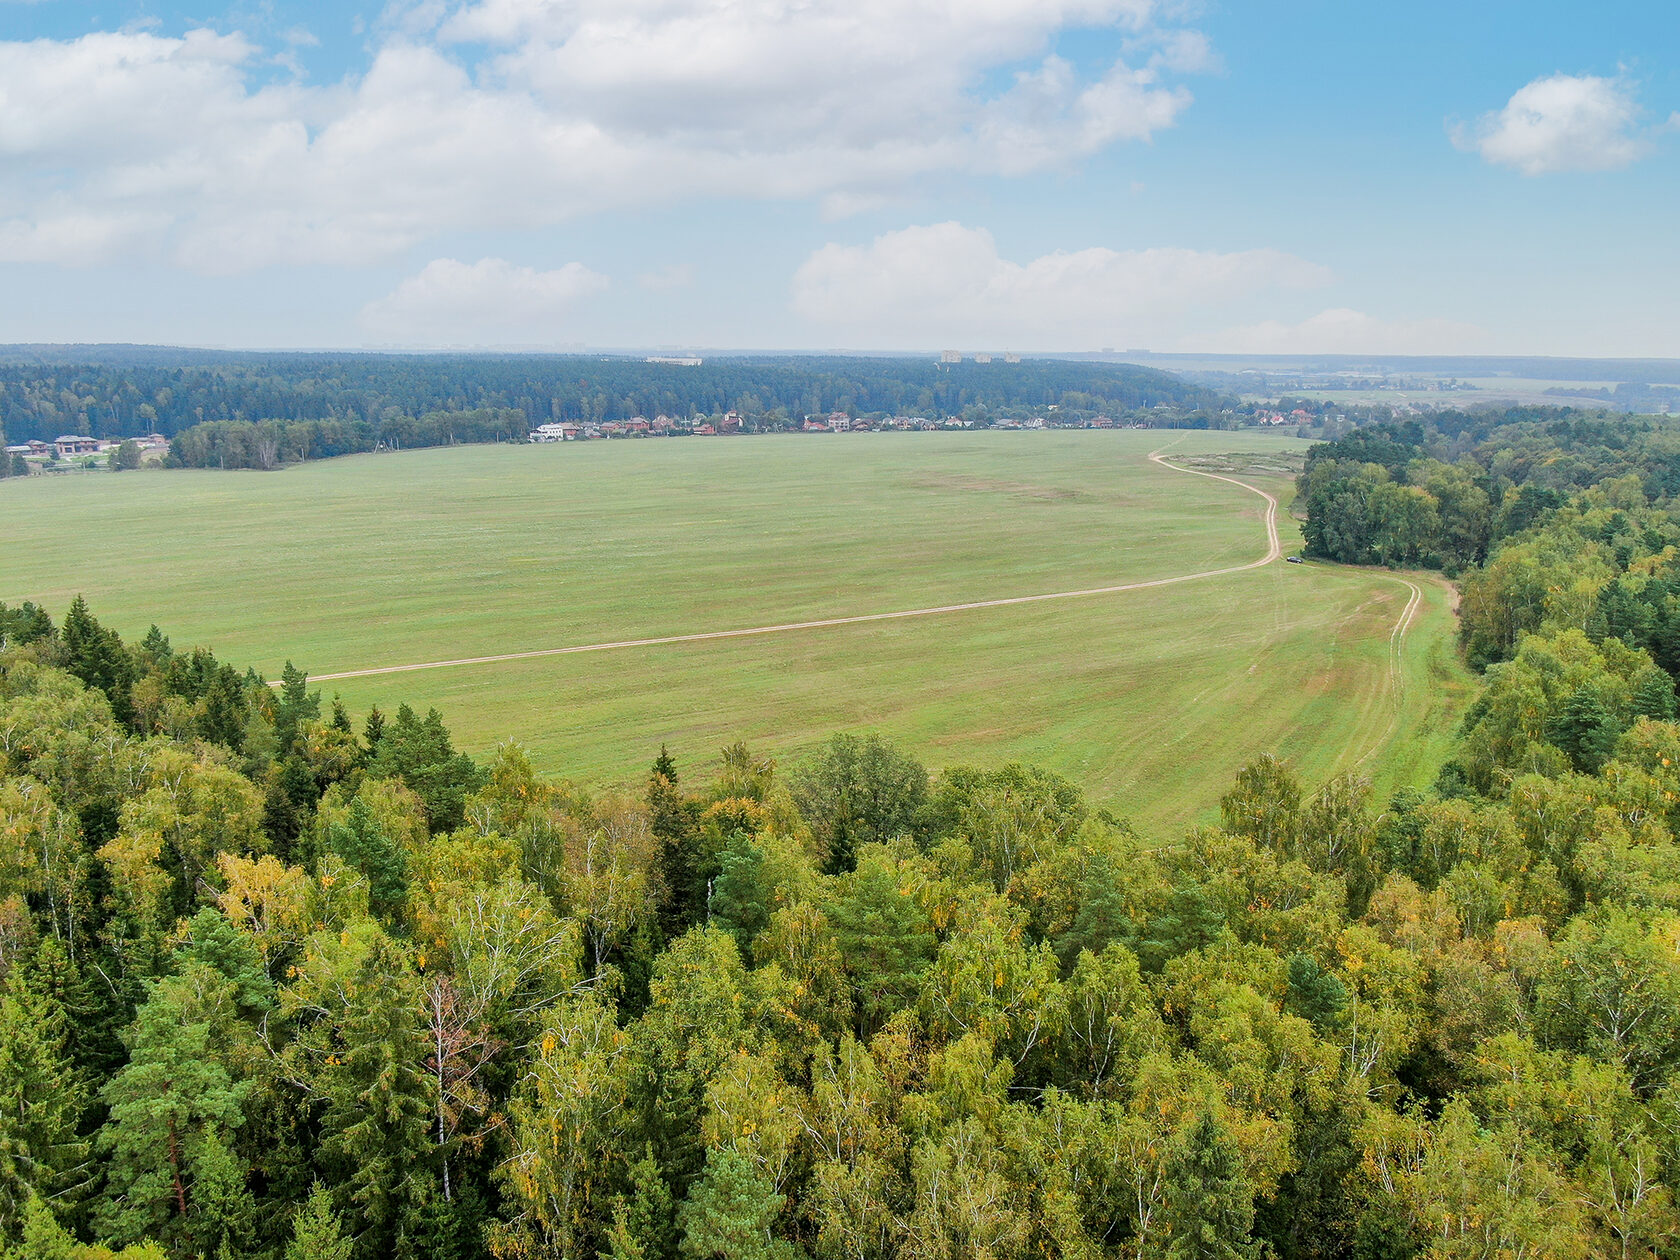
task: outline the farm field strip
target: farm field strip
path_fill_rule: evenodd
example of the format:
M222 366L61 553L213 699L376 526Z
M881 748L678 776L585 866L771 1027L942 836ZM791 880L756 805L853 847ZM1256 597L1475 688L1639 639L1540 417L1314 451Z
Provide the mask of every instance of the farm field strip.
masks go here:
M1273 562L1282 555L1276 522L1277 500L1272 494L1229 476L1183 467L1162 459L1159 452L1151 452L1148 459L1177 471L1227 482L1261 496L1268 503L1264 521L1269 547L1263 556L1246 564L1144 581L1067 591L1008 597L923 608L836 617L765 626L710 631L551 648L456 659L363 668L310 675L313 681L320 682L465 666L494 664L539 658L757 636L965 612L1058 600L1090 597L1172 585L1247 571Z

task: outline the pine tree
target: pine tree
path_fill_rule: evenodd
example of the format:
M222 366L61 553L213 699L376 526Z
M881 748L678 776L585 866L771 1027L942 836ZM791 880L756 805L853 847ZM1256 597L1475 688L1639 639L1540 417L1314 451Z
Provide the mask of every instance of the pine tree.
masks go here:
M59 1223L46 1203L37 1196L31 1195L24 1205L21 1228L15 1235L17 1243L0 1254L3 1260L78 1260L84 1251Z
M771 1232L786 1200L746 1157L729 1147L713 1147L707 1155L704 1173L677 1214L683 1233L681 1253L692 1260L792 1260L795 1250Z
M744 954L749 956L753 940L770 920L772 891L764 872L764 852L747 836L737 834L720 855L720 869L714 885L711 907L712 915L717 924L731 932Z
M110 1114L98 1137L98 1148L105 1157L107 1195L94 1214L103 1234L120 1243L179 1233L188 1227L189 1186L205 1143L240 1122L240 1106L247 1088L234 1083L212 1050L208 1023L184 1021L166 990L159 988L142 1007L128 1036L130 1060L99 1092Z
M1310 955L1298 953L1289 958L1287 974L1288 992L1285 1008L1291 1013L1307 1019L1321 1031L1327 1031L1336 1025L1347 1002L1347 989L1339 978L1326 970Z
M198 722L198 732L206 741L222 745L237 753L244 751L249 712L244 685L233 666L223 665L218 668L203 697L203 709Z

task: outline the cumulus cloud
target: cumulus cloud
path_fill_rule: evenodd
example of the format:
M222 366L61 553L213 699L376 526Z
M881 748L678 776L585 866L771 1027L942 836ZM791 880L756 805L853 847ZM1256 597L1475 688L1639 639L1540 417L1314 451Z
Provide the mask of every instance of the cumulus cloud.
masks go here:
M1413 321L1386 321L1355 310L1334 307L1295 324L1272 321L1231 329L1212 338L1198 338L1198 345L1189 348L1232 353L1448 355L1484 352L1489 342L1487 331L1477 326L1440 319Z
M1487 162L1514 168L1528 176L1567 171L1599 171L1623 168L1643 156L1650 144L1637 128L1641 113L1631 84L1622 79L1560 74L1536 79L1518 90L1503 108L1483 116L1472 127L1458 126L1452 130L1453 141L1462 149L1478 152Z
M1098 248L1050 253L1021 264L1002 257L990 232L951 222L888 232L864 246L826 245L809 257L794 276L792 298L793 310L813 322L847 335L855 345L1008 345L1039 349L1083 349L1105 344L1159 344L1162 330L1189 311L1216 306L1272 289L1317 286L1332 278L1324 267L1272 249L1225 253L1172 248L1126 251Z
M544 345L570 339L561 335L578 303L607 289L608 279L576 262L548 271L515 266L500 258L486 258L470 264L453 259L435 259L418 274L403 281L392 293L365 306L359 319L366 333L383 342L429 346Z
M1172 0L755 0L429 0L390 8L367 71L332 86L273 80L273 59L245 36L198 30L174 39L140 30L0 44L0 241L14 258L58 237L56 218L150 225L145 244L154 254L209 273L293 262L362 262L391 256L444 231L544 227L574 216L684 195L823 199L831 211L874 204L930 176L969 173L1016 175L1068 165L1118 143L1147 140L1173 125L1192 99L1182 77L1213 64L1205 39L1178 19ZM1093 26L1120 32L1123 55L1088 75L1053 53L1060 32Z

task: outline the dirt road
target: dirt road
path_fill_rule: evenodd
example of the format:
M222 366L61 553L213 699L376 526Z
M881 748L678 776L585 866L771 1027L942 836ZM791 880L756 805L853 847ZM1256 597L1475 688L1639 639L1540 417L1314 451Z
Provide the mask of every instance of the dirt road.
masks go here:
M1252 570L1276 561L1282 554L1277 528L1278 500L1268 492L1232 477L1185 467L1169 462L1156 450L1148 459L1174 471L1226 482L1264 498L1267 547L1263 555L1246 564L1157 579L1099 587L780 624L530 650L508 653L393 665L311 675L311 683L576 654L740 638L943 615L1042 602L1100 596L1186 583Z

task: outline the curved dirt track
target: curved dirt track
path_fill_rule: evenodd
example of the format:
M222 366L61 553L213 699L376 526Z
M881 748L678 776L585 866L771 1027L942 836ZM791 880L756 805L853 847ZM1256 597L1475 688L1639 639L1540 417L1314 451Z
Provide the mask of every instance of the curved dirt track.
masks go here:
M1230 476L1184 467L1168 462L1158 450L1149 454L1149 460L1175 471L1226 482L1263 498L1267 505L1264 519L1267 533L1267 549L1261 557L1245 564L1157 579L1099 587L860 615L853 615L773 625L539 649L474 657L385 666L311 675L311 683L464 666L490 664L555 656L740 638L923 617L1058 600L1089 597L1167 586L1222 576L1262 567L1279 559L1282 553L1276 522L1278 503L1272 494Z
M1405 695L1403 656L1405 637L1417 614L1423 600L1423 589L1409 579L1396 576L1392 579L1408 588L1410 596L1389 638L1388 663L1389 697L1392 707L1390 720L1382 735L1353 764L1355 768L1361 766L1387 744L1398 726Z

